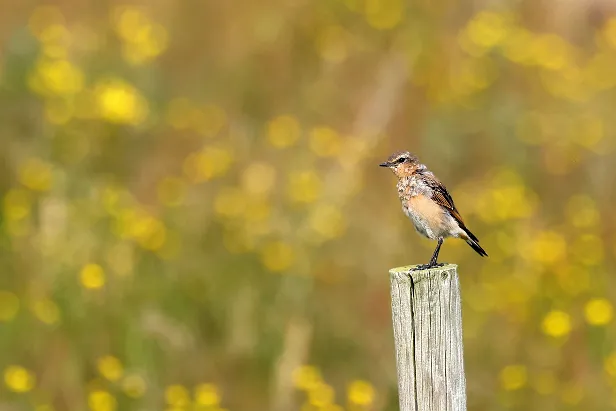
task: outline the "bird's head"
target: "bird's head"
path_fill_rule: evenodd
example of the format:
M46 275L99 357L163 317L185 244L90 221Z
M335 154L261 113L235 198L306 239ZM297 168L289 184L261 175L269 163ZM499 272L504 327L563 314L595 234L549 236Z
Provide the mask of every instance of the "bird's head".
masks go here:
M421 164L416 156L407 151L397 152L393 154L384 162L378 165L380 166L389 168L399 178L413 175L416 172L425 169L425 165Z

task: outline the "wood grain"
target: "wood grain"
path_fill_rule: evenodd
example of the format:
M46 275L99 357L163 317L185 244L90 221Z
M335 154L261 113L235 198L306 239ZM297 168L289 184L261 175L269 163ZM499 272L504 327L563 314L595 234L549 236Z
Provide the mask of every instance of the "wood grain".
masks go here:
M466 411L466 385L463 358L462 325L460 290L456 265L450 265L425 270L413 271L414 266L402 267L390 270L392 310L397 365L400 411Z

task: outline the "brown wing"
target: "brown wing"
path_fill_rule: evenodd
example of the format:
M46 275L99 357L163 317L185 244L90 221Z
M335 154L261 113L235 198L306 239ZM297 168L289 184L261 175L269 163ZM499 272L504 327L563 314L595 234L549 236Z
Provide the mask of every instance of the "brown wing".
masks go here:
M461 216L456 208L453 200L451 196L445 187L437 178L432 175L427 174L423 174L425 183L432 189L432 199L441 206L445 208L458 222L464 228L464 224Z
M480 242L479 241L476 236L468 230L463 221L461 216L456 208L452 198L443 184L432 174L425 173L427 174L423 174L425 183L432 189L432 200L447 210L453 218L457 221L461 229L476 243ZM487 255L483 249L476 244L471 246L482 255ZM476 247L478 247L480 251L478 251Z

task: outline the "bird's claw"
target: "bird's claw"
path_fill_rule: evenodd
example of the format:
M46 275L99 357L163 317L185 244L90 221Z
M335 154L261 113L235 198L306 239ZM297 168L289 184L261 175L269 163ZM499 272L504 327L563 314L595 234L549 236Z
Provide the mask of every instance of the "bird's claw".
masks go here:
M424 270L432 268L441 267L445 265L445 263L427 263L429 264L425 264L417 265L414 269L413 267L413 271L417 271Z

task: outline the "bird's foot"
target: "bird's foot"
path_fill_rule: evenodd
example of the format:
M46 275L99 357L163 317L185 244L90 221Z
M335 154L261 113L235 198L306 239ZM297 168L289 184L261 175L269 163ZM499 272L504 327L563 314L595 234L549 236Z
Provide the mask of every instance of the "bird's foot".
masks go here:
M414 268L413 267L413 271L417 271L424 270L432 268L441 267L445 265L445 263L443 263L429 262L431 263L418 265Z

